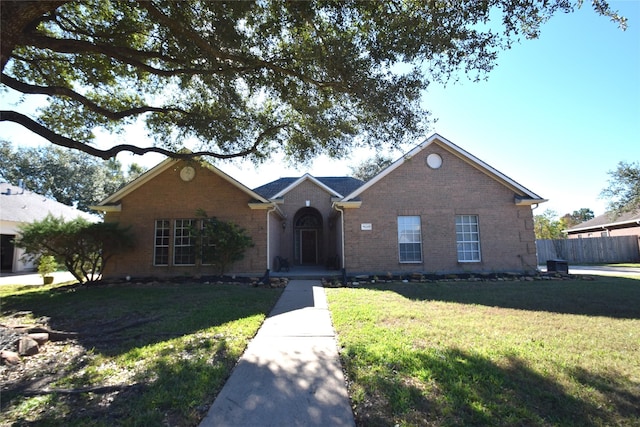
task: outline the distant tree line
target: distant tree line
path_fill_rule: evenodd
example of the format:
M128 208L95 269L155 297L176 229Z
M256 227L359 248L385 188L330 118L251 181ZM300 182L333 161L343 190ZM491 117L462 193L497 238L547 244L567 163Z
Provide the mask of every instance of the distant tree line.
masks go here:
M123 171L121 163L115 159L105 161L80 151L67 149L49 145L41 147L18 147L14 149L8 141L0 141L0 176L9 183L15 185L21 184L28 190L51 198L66 205L73 206L85 212L91 212L89 207L96 204L144 172L143 168L135 163L130 165L127 171Z
M609 178L607 187L601 191L600 196L608 201L607 209L614 217L626 212L640 211L640 162L630 162L620 161L616 169L608 172ZM540 215L534 216L534 224L536 239L561 239L566 237L564 230L594 218L594 212L586 207L569 214L569 212L558 219L557 213L551 210L546 210Z

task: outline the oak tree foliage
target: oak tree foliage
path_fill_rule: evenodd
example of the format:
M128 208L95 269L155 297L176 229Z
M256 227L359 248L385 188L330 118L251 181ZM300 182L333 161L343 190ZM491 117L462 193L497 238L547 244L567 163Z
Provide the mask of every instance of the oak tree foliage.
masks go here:
M609 176L608 186L601 191L601 197L609 200L608 209L616 215L628 212L632 212L640 209L640 162L630 162L620 161L617 166L616 169L608 172Z
M421 95L432 81L444 82L462 72L472 79L483 78L495 65L498 52L508 48L522 37L537 38L541 25L556 13L572 12L583 0L476 0L306 1L264 0L250 1L158 0L142 1L88 0L80 1L1 1L1 85L26 96L46 95L49 103L32 117L10 109L0 112L0 120L17 123L57 145L77 149L107 160L123 150L135 153L157 152L173 157L212 156L218 158L246 157L258 162L278 150L300 162L320 154L339 157L355 146L396 147L423 135L429 124L429 115L421 105ZM101 149L92 144L96 127L115 133L137 121L144 123L155 144L144 148L132 142ZM610 8L605 0L592 0L596 13L607 16L624 28L627 21ZM200 144L190 153L178 152L187 139Z
M583 208L573 211L572 213L568 213L562 216L560 220L564 228L569 228L594 218L595 217L594 213L591 209L587 208Z
M378 153L373 157L366 160L355 166L351 167L351 175L355 178L359 179L363 181L367 181L379 174L383 170L393 163L393 160L389 157L383 154Z

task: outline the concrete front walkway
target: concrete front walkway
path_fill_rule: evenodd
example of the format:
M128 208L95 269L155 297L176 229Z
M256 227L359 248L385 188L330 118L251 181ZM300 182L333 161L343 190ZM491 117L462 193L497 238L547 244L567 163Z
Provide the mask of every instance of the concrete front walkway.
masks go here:
M354 419L338 354L337 345L324 290L316 280L292 280L288 285L274 308L246 350L200 426L204 427L223 426L355 426Z

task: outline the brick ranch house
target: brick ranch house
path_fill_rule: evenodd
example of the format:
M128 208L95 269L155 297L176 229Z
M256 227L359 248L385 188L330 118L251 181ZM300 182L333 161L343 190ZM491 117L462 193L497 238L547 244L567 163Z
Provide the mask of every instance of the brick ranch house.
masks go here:
M638 210L617 214L613 212L608 212L565 230L568 238L612 237L623 236L636 236L640 239L640 209L636 209Z
M439 135L435 133L366 183L349 177L316 177L306 174L297 178L283 178L254 189L250 189L210 164L197 160L165 160L93 208L105 212L105 221L115 221L126 227L130 226L136 240L135 250L114 257L103 273L105 278L214 274L212 266L199 264L194 241L188 231L192 224L197 224L196 211L201 208L211 217L234 222L245 229L255 243L229 273L259 275L277 266L277 257L287 258L294 272L298 266L339 269L348 274L503 272L532 272L536 270L536 251L533 222L532 206L547 201Z

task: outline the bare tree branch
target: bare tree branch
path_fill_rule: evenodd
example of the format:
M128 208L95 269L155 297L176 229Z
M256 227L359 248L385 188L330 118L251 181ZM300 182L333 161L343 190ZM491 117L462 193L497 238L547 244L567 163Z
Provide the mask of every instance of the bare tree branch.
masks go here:
M115 157L120 152L127 151L137 155L142 155L152 152L162 154L170 158L183 159L188 159L203 156L208 156L220 159L228 159L247 156L256 153L259 146L267 137L275 134L280 130L289 126L289 123L275 125L267 129L257 137L251 147L234 153L225 154L209 151L203 151L186 153L182 152L176 152L158 147L139 147L134 145L124 144L117 145L105 150L99 149L87 144L65 137L54 132L25 115L14 111L6 110L0 111L0 121L8 121L20 124L29 130L41 136L56 145L68 148L76 149L105 160Z
M30 85L19 81L5 74L2 74L2 83L15 90L24 94L37 94L55 96L65 96L79 102L91 110L111 120L119 120L128 117L135 116L150 112L160 113L177 112L187 114L189 113L179 108L166 108L147 106L143 106L115 112L104 108L78 93L68 88L59 86L42 86Z

